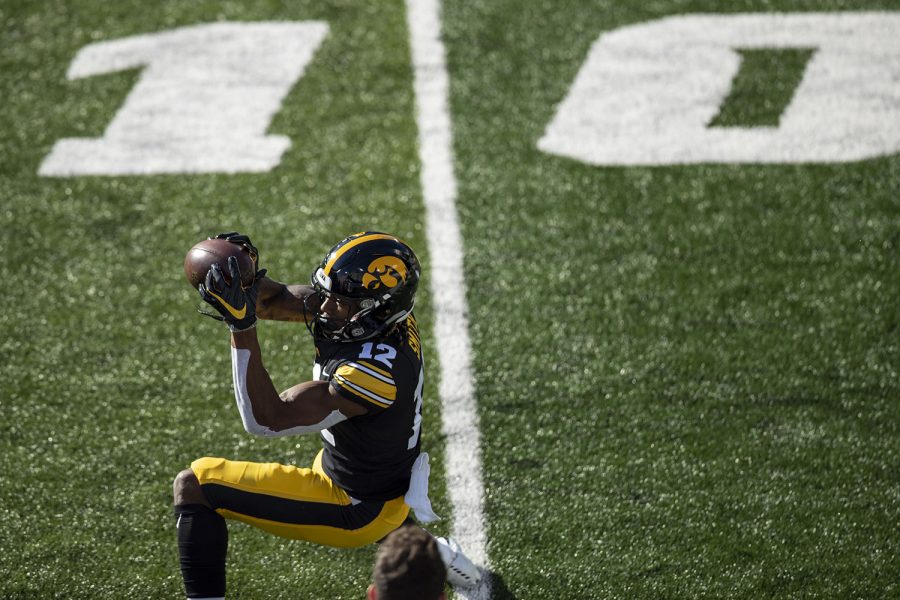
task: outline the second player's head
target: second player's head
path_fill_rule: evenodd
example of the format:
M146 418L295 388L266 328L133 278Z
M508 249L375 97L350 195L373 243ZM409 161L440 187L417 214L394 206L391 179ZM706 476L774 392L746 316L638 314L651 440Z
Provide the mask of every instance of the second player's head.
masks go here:
M413 525L406 525L392 532L381 544L378 550L373 575L373 582L368 591L368 600L440 600L445 598L446 569L434 538L420 527Z

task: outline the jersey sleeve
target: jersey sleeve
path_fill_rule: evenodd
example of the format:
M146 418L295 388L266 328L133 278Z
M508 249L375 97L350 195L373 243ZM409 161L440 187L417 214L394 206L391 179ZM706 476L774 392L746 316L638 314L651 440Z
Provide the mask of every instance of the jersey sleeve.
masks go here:
M391 373L367 361L359 360L342 362L334 371L331 380L331 384L341 395L366 407L371 412L377 412L389 408L395 400L397 395L397 386Z

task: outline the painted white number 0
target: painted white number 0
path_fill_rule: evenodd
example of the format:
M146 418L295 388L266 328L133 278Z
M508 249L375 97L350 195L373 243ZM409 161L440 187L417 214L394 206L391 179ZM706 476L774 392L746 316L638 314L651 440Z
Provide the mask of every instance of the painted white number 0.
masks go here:
M264 22L207 24L92 44L81 49L69 68L68 79L77 79L144 66L142 76L100 139L76 138L59 140L38 170L40 175L49 176L224 172L265 172L276 166L291 140L284 136L265 136L266 129L287 93L303 73L328 31L327 24L319 22Z
M845 162L892 154L900 150L900 13L884 12L708 15L677 16L626 27L604 34L598 39L538 145L541 150L598 165L657 165L687 163L756 163ZM776 127L707 127L719 111L741 62L736 49L811 48L815 50L799 86Z

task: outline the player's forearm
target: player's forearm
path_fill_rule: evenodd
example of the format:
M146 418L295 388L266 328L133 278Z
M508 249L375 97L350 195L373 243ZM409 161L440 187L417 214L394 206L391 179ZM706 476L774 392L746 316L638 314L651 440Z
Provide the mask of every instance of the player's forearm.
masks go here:
M263 363L255 329L232 333L232 365L235 393L238 406L245 429L250 433L265 435L264 429L268 429L278 411L283 403Z
M311 316L311 310L306 305L307 299L315 292L310 286L298 285L286 285L264 277L260 283L259 297L257 301L257 315L260 319L300 322L308 321Z
M323 393L320 382L309 382L294 387L286 392L287 396L278 394L263 364L257 337L254 329L232 333L232 361L235 397L245 430L252 434L266 437L315 433L347 418L340 412L329 407L317 397ZM300 389L309 390L303 397L299 397L291 391ZM324 392L327 395L327 383Z

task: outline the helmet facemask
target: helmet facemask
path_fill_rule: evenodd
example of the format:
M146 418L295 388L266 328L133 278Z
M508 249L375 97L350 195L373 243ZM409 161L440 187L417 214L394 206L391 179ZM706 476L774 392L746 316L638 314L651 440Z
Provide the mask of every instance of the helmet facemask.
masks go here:
M317 293L317 306L313 307L305 306L312 318L307 321L315 334L336 341L363 340L377 335L404 318L411 312L412 308L390 315L386 314L390 309L391 292L375 297L354 297L326 289L319 280L321 268L312 277L313 286ZM335 317L322 311L322 306L329 297L338 305L346 307L346 315Z

